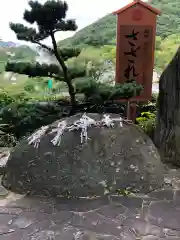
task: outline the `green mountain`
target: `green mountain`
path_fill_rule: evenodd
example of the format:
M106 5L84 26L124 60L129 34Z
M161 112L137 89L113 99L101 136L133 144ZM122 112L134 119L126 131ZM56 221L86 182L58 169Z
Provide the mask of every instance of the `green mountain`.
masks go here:
M9 46L11 47L6 46L0 47L0 72L4 71L4 69L5 65L8 60L25 61L29 61L34 60L37 55L37 53L29 47L24 45L19 45L21 46Z
M87 44L96 46L100 45L111 44L115 44L116 34L116 16L109 14L101 19L86 27L77 32L73 37L67 39L60 42L63 46L82 46ZM173 34L180 33L180 0L152 0L151 5L158 9L162 11L162 15L158 17L157 26L157 35L164 39L166 37Z
M116 29L116 16L115 16L111 14L104 17L99 20L75 33L74 36L64 40L59 43L66 46L68 45L71 46L77 46L86 44L91 45L102 45L109 44L113 42L115 43Z

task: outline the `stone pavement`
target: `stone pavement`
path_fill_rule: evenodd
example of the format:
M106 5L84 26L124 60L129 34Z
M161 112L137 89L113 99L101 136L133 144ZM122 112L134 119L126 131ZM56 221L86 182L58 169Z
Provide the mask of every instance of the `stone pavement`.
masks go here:
M5 206L3 201L0 200L0 240L137 240L174 240L180 239L180 190L164 189L152 193L148 196L112 196L88 200L88 199L71 200L65 199L32 198L14 195L14 200L7 202ZM15 200L16 196L20 199Z

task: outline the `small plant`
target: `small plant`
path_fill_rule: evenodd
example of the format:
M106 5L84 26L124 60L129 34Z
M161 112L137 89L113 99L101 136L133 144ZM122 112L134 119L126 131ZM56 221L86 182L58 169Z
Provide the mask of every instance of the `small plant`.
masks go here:
M12 96L11 96L6 92L2 90L0 90L0 108L1 108L13 102L15 102L15 98Z
M4 127L5 127L9 124L0 124L0 147L12 147L16 145L17 141L17 140L13 134L8 134L4 132Z
M149 112L142 112L140 116L141 117L136 118L137 125L139 125L144 132L152 139L153 139L155 126L156 117L156 113L154 111L153 113Z

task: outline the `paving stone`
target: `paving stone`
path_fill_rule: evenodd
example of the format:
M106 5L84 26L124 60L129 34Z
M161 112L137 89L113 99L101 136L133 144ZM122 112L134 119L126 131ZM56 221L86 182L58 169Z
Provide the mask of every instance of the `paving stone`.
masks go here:
M62 239L69 240L74 239L83 240L84 232L83 230L80 230L72 226L66 224L60 227L58 226L57 225L52 227L51 230L53 230L55 236L54 237L55 240Z
M28 237L28 240L45 240L43 239L51 240L49 239L58 240L62 239L69 240L116 240L120 239L111 235L110 236L98 235L97 233L93 232L80 230L69 225L66 225L61 228L54 227L48 230L46 230L40 231L35 234L31 235L29 239Z
M31 235L29 239L32 240L38 240L36 239L41 240L54 240L55 238L55 232L48 230L45 230L38 232L32 235L32 237Z
M179 238L173 237L167 237L167 238L163 240L179 240ZM159 239L162 240L164 239Z
M50 227L54 225L54 223L49 219L44 219L44 221L38 222L35 224L30 225L28 228L24 229L22 229L23 233L23 240L28 240L32 238L30 237L37 233L42 231L45 230L49 229Z
M49 215L49 219L55 224L60 224L70 221L74 215L72 212L64 211L60 211L60 212Z
M0 216L2 214L17 215L21 214L23 211L23 209L21 208L9 208L11 207L8 208L4 206L5 207L0 207Z
M9 227L10 226L4 225L0 225L0 236L5 235L3 234L13 233L15 230L14 229Z
M174 199L176 200L180 200L180 190L176 190L178 191L175 191Z
M134 209L140 209L142 207L143 199L135 197L129 197L129 198L125 196L111 196L110 198L111 202L115 204L119 204L124 206L128 208L129 209L133 210Z
M122 238L121 239L117 237L110 235L109 236L105 235L96 235L96 238L93 240L121 240ZM90 238L90 240L91 240L91 239Z
M143 198L143 203L149 204L154 201L156 201L158 200L154 197L149 196L147 197L143 197L142 200Z
M75 214L77 215L74 215L70 223L73 226L79 228L88 230L93 231L97 233L106 234L116 236L120 236L120 234L122 231L121 223L119 222L113 221L102 216L95 212L89 212L89 213L81 215Z
M176 237L180 238L180 231L178 231L169 229L167 230L166 231L166 236L172 237ZM180 229L179 228L179 230L180 230Z
M43 221L45 219L49 219L51 215L38 213L37 215L37 213L29 212L24 212L23 214L18 216L15 218L10 220L9 223L11 227L20 228L18 229L23 229L28 227L32 225L33 224Z
M147 220L147 217L150 203L144 203L143 201L143 205L140 211L140 219L145 220Z
M147 197L147 201L140 197L134 197L112 196L109 201L107 197L92 200L88 199L75 200L59 199L31 199L26 197L24 203L22 199L10 204L11 206L0 207L0 240L180 240L180 201L177 197L176 200L160 200L161 196L160 190L155 193L160 196L158 200L154 202L154 196ZM168 189L169 196L170 199L170 192ZM163 194L162 199L165 199Z
M22 229L20 228L26 228L35 223L36 223L36 220L29 219L25 217L21 216L22 217L19 217L16 219L12 221L11 226L14 227Z
M19 231L15 232L3 235L1 236L0 234L0 240L25 240L23 237L23 232L22 231Z
M60 230L59 228L54 230L53 230L55 234L54 239L57 240L61 239L74 240L89 240L93 239L96 240L97 238L97 234L94 232L92 232L80 229L75 228L71 226L62 226L64 227ZM113 239L112 237L111 239Z
M123 221L122 225L125 227L133 229L137 237L138 236L144 236L149 235L156 236L160 238L160 237L164 237L165 235L162 228L158 227L159 226L152 225L145 221L141 219L127 219Z
M56 200L56 209L60 211L61 210L65 210L79 212L85 212L95 210L101 208L101 207L109 205L109 198L107 197L100 197L102 198L90 199L73 199L61 198Z
M10 208L19 208L24 209L24 211L38 212L51 213L55 212L55 200L50 198L40 197L42 198L33 197L35 198L25 197L21 199L8 203L6 206Z
M136 240L137 239L132 231L131 231L127 229L125 231L121 232L120 236L121 238L119 239L124 240Z
M150 207L149 206L149 211L148 218L151 223L155 225L162 226L160 227L176 230L180 229L180 202L178 203L174 201L172 202L171 200L170 202L166 201L162 201L158 202L152 203Z
M112 203L116 205L121 205L127 208L126 214L126 218L135 216L135 217L139 218L140 216L141 211L143 202L143 199L138 197L134 197L120 196L112 196L110 197L111 203Z
M162 190L158 190L153 192L149 194L149 196L155 198L159 200L173 200L174 194L174 190L172 189L164 189Z
M164 239L159 239L162 240L179 240L179 238L175 237L168 237Z
M102 207L96 211L98 213L108 218L114 218L114 219L118 218L118 216L123 214L127 211L127 207L126 209L125 207L120 205L118 206L108 205L110 206L106 206Z
M141 239L143 240L161 240L157 237L153 236L146 236Z
M7 224L8 226L9 222L11 222L16 216L17 215L7 214L0 214L0 225L3 224L1 225Z

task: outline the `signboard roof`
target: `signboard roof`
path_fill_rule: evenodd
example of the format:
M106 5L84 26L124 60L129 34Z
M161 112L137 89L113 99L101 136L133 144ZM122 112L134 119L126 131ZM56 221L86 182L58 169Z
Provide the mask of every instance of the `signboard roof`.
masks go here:
M116 11L112 13L115 14L119 14L123 12L136 5L137 4L139 4L148 10L156 14L156 15L160 15L161 13L161 11L153 7L147 3L144 2L140 0L134 0L133 2Z

